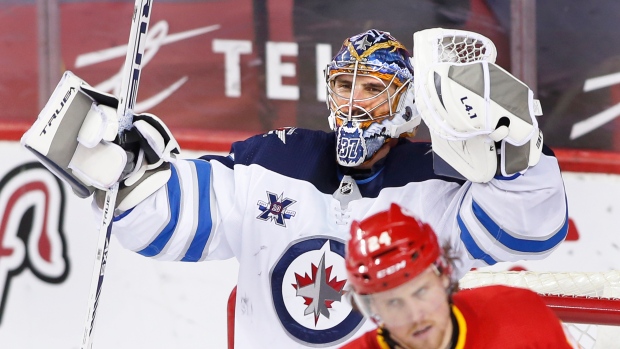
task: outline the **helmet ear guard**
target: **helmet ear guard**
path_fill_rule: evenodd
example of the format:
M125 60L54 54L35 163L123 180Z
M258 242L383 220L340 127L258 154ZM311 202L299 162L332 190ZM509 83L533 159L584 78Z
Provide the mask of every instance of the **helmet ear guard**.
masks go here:
M388 127L387 132L390 138L397 138L402 134L411 132L421 123L421 117L415 104L415 97L413 81L410 81L407 86L405 91L399 92L402 94L399 99L398 107L396 108L397 112L392 119L394 123ZM402 119L404 123L398 124L398 120Z

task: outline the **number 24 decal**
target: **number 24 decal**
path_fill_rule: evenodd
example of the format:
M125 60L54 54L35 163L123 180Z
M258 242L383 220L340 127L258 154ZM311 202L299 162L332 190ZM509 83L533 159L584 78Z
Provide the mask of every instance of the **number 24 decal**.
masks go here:
M379 237L375 236L370 237L368 240L368 248L369 252L373 252L379 249L381 244L383 244L387 246L391 244L391 239L390 235L386 232L383 232Z

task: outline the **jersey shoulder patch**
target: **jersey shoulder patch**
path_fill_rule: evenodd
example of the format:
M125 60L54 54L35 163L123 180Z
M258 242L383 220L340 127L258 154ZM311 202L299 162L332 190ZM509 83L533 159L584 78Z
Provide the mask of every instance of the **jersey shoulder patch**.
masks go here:
M288 136L292 137L297 129L296 127L282 127L284 128L280 128L272 130L264 134L263 137L276 137L284 144L286 144L287 135Z

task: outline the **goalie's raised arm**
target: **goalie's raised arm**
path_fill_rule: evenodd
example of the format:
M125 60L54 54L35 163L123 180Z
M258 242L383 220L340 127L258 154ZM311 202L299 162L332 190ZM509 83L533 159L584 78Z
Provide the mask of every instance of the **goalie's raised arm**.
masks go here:
M178 144L166 126L156 117L150 114L134 115L132 128L123 133L122 139L118 137L119 123L117 112L118 100L111 95L96 90L67 70L44 108L33 125L22 137L21 143L36 155L42 163L56 175L69 184L76 195L85 198L96 192L98 200L106 196L103 191L112 187L116 182L120 182L119 197L117 201L117 209L122 212L134 206L166 183L170 175L170 163L179 152Z
M542 112L539 102L533 98L533 93L526 85L494 63L496 55L495 46L490 40L480 34L464 31L435 28L414 33L414 59L416 104L423 120L430 130L435 160L435 170L438 174L459 175L473 182L489 182L494 176L508 177L525 172L528 168L537 164L542 150L543 138L536 119Z
M495 64L496 52L495 46L488 38L473 32L435 28L414 33L414 60L416 105L431 134L434 170L436 174L464 178L474 183L465 184L455 217L461 245L476 267L494 264L498 262L545 258L565 239L568 228L566 197L558 163L550 149L543 150L543 137L536 118L542 114L541 107L528 86Z

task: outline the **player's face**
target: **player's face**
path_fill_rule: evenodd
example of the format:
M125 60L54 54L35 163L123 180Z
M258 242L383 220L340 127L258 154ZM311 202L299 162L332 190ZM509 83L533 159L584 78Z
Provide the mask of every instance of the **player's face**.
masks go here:
M411 281L395 289L377 294L372 297L372 307L375 313L379 315L383 324L390 332L391 336L408 349L430 349L445 348L451 339L453 327L450 315L450 307L446 290L449 282L447 276L437 274L435 268L428 268L427 270Z
M330 82L334 107L340 111L339 116L343 117L347 117L350 113L354 119L358 118L362 120L371 118L378 118L386 116L390 114L390 105L387 99L396 92L396 86L386 81L370 75L357 75L354 79L352 74L342 74L337 76Z

